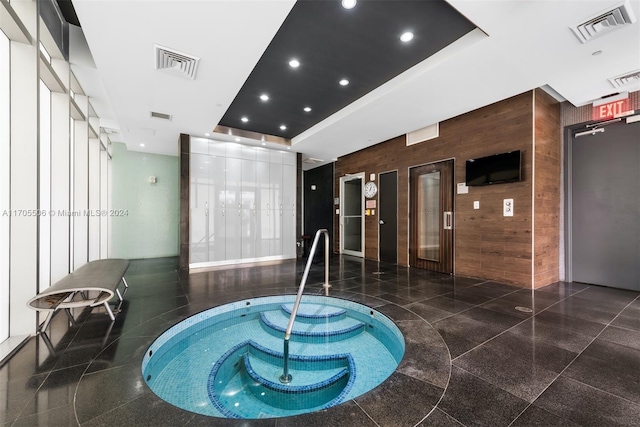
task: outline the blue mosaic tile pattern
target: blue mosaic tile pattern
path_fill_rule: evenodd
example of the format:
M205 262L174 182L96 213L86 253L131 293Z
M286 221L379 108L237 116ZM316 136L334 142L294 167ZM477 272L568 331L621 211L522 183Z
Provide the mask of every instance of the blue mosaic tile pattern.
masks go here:
M292 303L295 296L287 295L246 300L211 309L193 316L169 329L150 346L144 358L142 367L145 380L158 396L183 409L211 416L253 418L286 416L326 407L327 396L323 396L324 402L305 401L300 405L309 406L306 410L277 408L281 403L269 405L254 396L249 386L255 383L244 368L243 354L247 354L254 371L276 383L281 372L281 352L283 339L264 332L260 319L260 312L279 313L284 318L288 318L281 305ZM347 354L351 356L348 368L342 361L326 367L325 378L319 373L312 378L307 370L308 381L320 382L338 372L330 369L348 369L351 384L328 404L333 405L358 396L381 383L396 369L404 351L404 339L395 325L382 314L354 302L335 298L305 295L301 304L327 304L331 311L346 310L349 318L365 324L365 329L353 337L337 342L290 342L291 354L303 358L290 360L290 371L294 373L293 387L305 383L298 371L305 371L305 357ZM223 356L234 348L239 352L225 359L230 363L219 368L219 384L215 384L220 399L228 403L226 407L215 405L210 398L208 375ZM236 346L250 339L255 345L242 348ZM354 375L356 368L367 375ZM318 308L307 307L307 311Z
M303 304L299 306L296 316L296 322L303 323L324 323L328 321L333 321L345 319L347 315L347 311L345 309L318 304ZM290 317L294 304L282 304L281 309L287 317Z
M294 323L291 333L291 338L294 341L307 342L333 342L350 338L362 332L365 328L365 324L354 319L346 318L338 321L326 323L300 324ZM289 319L282 316L280 312L261 312L260 317L261 321L264 326L266 331L277 337L284 337Z

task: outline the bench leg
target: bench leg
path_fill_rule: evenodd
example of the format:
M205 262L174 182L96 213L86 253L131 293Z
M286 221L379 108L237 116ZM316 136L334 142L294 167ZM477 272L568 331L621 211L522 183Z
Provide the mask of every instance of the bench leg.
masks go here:
M106 301L103 303L106 309L107 313L112 321L115 321L115 317L107 301Z
M125 286L125 288L128 288L129 287L127 283L125 278L123 277L122 276L122 281Z
M44 333L49 325L53 317L57 312L57 310L53 310L55 311L49 311L44 321L40 326L38 330L40 333Z
M116 288L116 293L119 300L121 303L123 300L123 296L119 290L120 289Z

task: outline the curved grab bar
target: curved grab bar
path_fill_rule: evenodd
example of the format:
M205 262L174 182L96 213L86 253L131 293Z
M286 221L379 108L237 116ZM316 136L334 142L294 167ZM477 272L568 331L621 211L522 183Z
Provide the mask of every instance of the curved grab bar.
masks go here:
M280 381L285 384L290 382L292 378L288 371L289 347L289 341L295 319L304 289L320 235L324 233L325 239L325 281L323 285L325 292L325 296L329 296L329 235L327 229L321 229L316 232L314 239L300 284L298 291L285 333L284 342L284 360L283 373L280 377Z

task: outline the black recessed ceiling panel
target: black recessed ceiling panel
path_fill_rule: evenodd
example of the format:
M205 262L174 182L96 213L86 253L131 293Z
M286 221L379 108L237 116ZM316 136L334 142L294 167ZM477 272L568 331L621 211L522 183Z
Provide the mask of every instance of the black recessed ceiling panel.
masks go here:
M359 0L353 9L344 9L339 0L309 0L297 2L221 120L219 125L288 138L292 138L437 52L474 29L474 25L445 1L423 0L403 1ZM408 30L414 34L414 38L405 44L399 37ZM293 68L288 64L292 58L301 62L299 67ZM350 83L344 87L339 84L340 79L347 79ZM270 97L266 102L260 99L262 93ZM287 130L281 130L280 125L285 125ZM304 111L305 106L312 109L308 112Z

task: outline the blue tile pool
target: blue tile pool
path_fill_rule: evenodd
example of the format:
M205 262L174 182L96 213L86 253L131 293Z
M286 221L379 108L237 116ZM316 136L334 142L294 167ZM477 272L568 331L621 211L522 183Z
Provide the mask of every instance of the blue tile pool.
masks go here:
M216 417L233 418L268 418L289 416L324 409L354 398L376 387L392 374L403 357L405 347L403 335L390 319L369 307L351 301L321 296L303 295L290 340L289 371L294 379L288 384L279 383L283 365L283 337L296 295L285 295L244 300L206 310L175 325L157 338L147 351L142 363L142 372L148 386L162 399L185 410Z

